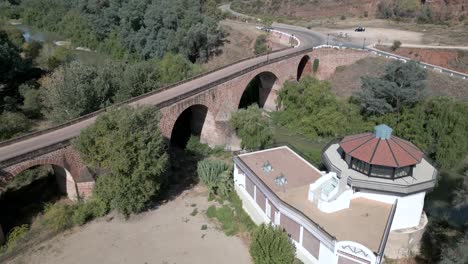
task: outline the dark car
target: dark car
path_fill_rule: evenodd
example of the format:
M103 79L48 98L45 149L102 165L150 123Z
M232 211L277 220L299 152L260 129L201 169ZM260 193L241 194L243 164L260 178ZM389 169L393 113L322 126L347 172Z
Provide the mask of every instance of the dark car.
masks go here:
M360 26L356 28L355 31L356 32L365 32L365 28Z

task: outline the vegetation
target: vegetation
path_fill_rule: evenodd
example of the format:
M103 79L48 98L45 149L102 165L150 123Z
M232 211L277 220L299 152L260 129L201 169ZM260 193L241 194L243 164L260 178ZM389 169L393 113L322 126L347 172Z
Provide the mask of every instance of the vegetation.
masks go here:
M400 43L402 42L398 40L394 40L392 45L391 47L392 51L394 51L400 48L402 43Z
M21 226L14 227L9 233L6 238L6 242L5 243L1 248L0 246L0 253L5 253L11 250L17 246L20 242L22 242L27 234L29 230L29 226L27 225L19 225Z
M109 61L103 65L86 65L76 61L60 67L49 77L45 78L41 87L44 93L44 114L49 118L57 123L63 122L103 108L117 102L125 100L153 90L163 85L181 80L199 72L195 66L179 55L168 54L161 60L155 60L128 65Z
M468 251L466 250L468 247L468 233L465 233L465 234L455 245L446 247L444 251L443 252L441 259L440 264L451 264L468 263Z
M317 58L315 58L313 62L313 73L316 73L318 71L319 65L319 59Z
M270 225L261 224L253 233L250 248L250 253L255 264L276 264L293 263L295 256L295 246L289 238L287 233L283 231L280 227L274 227Z
M161 187L166 181L166 172L168 165L168 156L165 149L165 143L158 126L158 116L154 109L148 107L134 108L127 106L117 109L112 109L98 117L95 123L83 131L73 144L76 149L81 153L84 160L93 167L105 170L106 174L98 178L94 190L94 196L103 202L111 209L116 209L125 215L141 211L150 200L161 192Z
M222 161L214 159L205 159L199 162L198 161L197 171L198 175L201 180L208 188L211 194L223 196L227 196L233 188L232 168Z
M42 29L57 33L72 40L75 45L83 46L109 54L115 58L127 59L138 58L144 59L155 58L161 58L168 52L178 53L194 62L198 60L206 60L217 48L222 42L224 34L217 26L217 20L221 18L220 12L215 8L217 1L193 1L181 0L135 1L127 2L108 0L99 2L82 0L78 1L40 0L24 0L9 6L10 12L3 12L7 18L19 17L27 24Z
M278 97L278 103L283 110L274 114L275 122L279 125L307 136L312 139L327 137L333 137L362 131L370 129L371 125L364 121L359 114L359 110L357 106L344 102L339 101L331 92L329 83L306 77L298 83L291 82L287 82L284 87L280 91Z
M404 106L413 106L414 104L423 100L425 96L425 83L427 75L426 70L422 68L415 62L411 61L407 63L403 63L399 61L395 61L388 65L385 71L385 75L379 78L371 77L366 76L362 77L362 91L356 95L358 101L365 112L372 114L384 114L392 112L400 112Z
M256 38L254 49L255 54L262 54L267 52L270 51L270 47L267 44L267 35L261 35Z
M206 213L209 218L214 218L218 220L221 224L222 229L226 235L231 236L236 234L240 232L249 232L253 231L255 227L254 223L243 209L242 206L242 202L235 191L230 191L226 201L220 201L220 203L224 205L218 208L214 204L207 209Z
M264 147L272 142L272 133L269 124L268 118L263 115L261 109L255 104L250 106L246 109L241 109L234 113L230 119L230 123L235 130L242 141L240 146L244 149L252 150L263 149Z

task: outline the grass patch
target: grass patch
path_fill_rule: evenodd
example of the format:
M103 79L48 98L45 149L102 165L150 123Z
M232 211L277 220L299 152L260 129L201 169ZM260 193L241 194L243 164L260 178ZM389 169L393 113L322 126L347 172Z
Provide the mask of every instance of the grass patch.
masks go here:
M219 204L223 204L218 207L214 205L212 205L207 209L206 213L207 217L212 219L216 219L221 223L221 228L226 235L229 236L235 235L241 232L246 232L250 233L255 227L254 223L247 214L242 208L242 202L235 191L231 191L228 197Z

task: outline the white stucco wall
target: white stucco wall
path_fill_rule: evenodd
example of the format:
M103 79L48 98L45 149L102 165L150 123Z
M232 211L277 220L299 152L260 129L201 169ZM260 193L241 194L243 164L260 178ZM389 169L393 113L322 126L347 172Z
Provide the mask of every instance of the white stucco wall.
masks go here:
M397 198L398 202L392 225L391 230L395 230L415 227L419 224L421 217L423 209L424 204L425 192L422 192L406 196L401 196L382 194L375 193L363 191L362 192L358 192L353 195L353 199L354 198L362 197L386 203L393 204Z

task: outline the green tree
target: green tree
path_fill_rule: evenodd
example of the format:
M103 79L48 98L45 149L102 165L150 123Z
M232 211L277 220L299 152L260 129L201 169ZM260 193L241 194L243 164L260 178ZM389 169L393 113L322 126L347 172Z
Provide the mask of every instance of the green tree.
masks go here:
M461 264L468 263L468 250L467 252L468 245L468 232L465 233L465 234L455 245L447 247L442 252L441 260L438 264Z
M31 118L36 118L41 117L41 110L42 106L41 95L40 91L32 86L25 84L24 84L19 87L20 94L22 95L23 99L23 104L21 108L26 115Z
M280 227L274 227L270 225L261 224L253 233L250 248L250 253L255 264L282 264L293 263L295 256L295 246L289 238L287 233L283 231Z
M231 168L224 162L220 160L206 159L198 162L197 167L197 171L198 175L201 180L209 189L210 193L223 196L227 196L233 188L233 181L231 172Z
M372 126L364 121L359 114L359 108L346 102L339 101L331 91L330 84L325 81L321 81L307 77L302 79L297 83L288 81L280 91L278 97L278 101L281 111L274 114L274 118L277 124L285 127L314 139L318 137L332 137L359 132L370 129Z
M192 63L181 55L179 54L175 54L167 53L163 58L156 63L158 71L159 77L159 82L166 84L171 84L182 80L201 72L201 68Z
M262 110L255 104L250 106L246 109L241 109L234 113L230 119L230 123L235 130L242 141L240 146L245 149L252 150L263 149L267 145L272 142L273 135L270 127L269 122L267 117L263 116Z
M411 61L407 63L403 63L400 61L395 61L386 66L385 75L379 78L366 76L362 77L362 91L356 94L357 99L364 111L373 114L384 114L390 112L400 112L403 106L411 106L425 98L425 83L427 75L426 70L422 68L415 62Z
M270 49L268 45L267 44L267 35L261 35L257 37L255 42L254 51L255 54L262 54L268 52Z
M5 140L10 138L20 133L23 133L29 131L31 124L30 120L22 113L14 112L5 112L0 115L0 140Z
M73 143L74 147L81 153L83 158L90 166L103 169L108 174L98 177L94 191L94 195L113 209L116 209L126 215L141 211L148 202L162 191L162 186L166 180L166 172L168 165L168 157L163 136L159 130L159 121L157 112L152 108L146 107L133 108L126 106L118 109L112 109L98 117L95 123L83 131Z
M44 89L44 97L45 115L57 123L60 123L86 114L97 110L113 103L112 99L114 95L119 88L117 81L121 72L117 65L106 64L99 67L95 66L85 65L78 62L73 62L59 68L48 78L44 80L42 89Z

